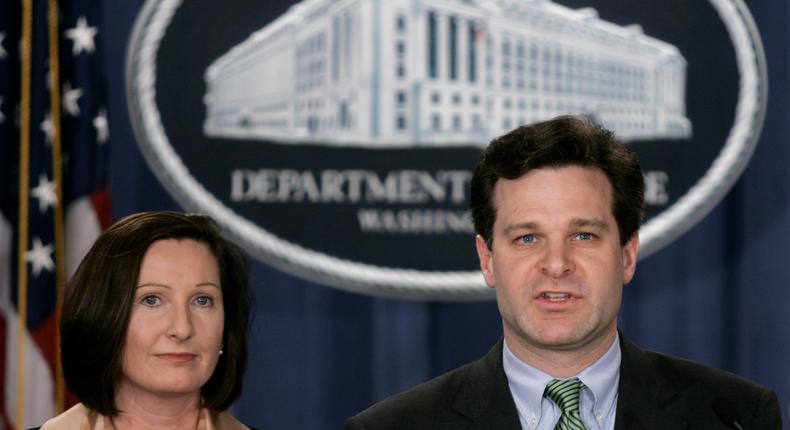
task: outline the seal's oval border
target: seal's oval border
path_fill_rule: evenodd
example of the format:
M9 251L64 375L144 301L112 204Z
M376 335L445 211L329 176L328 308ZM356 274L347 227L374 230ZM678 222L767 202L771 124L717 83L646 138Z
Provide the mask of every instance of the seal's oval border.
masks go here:
M127 101L134 132L145 158L158 178L181 205L191 210L207 213L214 217L229 235L252 254L273 266L340 289L386 297L431 300L474 300L494 297L492 290L486 287L479 271L423 271L382 267L342 259L296 245L274 235L232 211L195 180L171 146L162 124L156 104L156 54L165 32L182 0L147 0L136 20L127 51L126 66L126 83ZM767 102L767 72L765 56L759 34L747 7L742 0L709 0L728 30L734 47L740 76L735 118L723 148L704 176L670 207L643 225L640 231L640 259L651 254L683 234L714 208L735 182L746 166L755 148L764 119Z

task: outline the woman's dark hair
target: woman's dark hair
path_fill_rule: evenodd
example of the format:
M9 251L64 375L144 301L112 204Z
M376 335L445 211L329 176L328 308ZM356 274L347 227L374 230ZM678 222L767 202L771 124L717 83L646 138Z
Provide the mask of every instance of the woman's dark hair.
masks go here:
M128 216L115 223L96 240L67 286L61 318L61 356L64 375L68 388L86 406L104 415L115 416L119 412L114 401L116 385L121 375L126 334L143 256L154 242L167 239L190 239L207 245L218 262L224 307L223 352L211 377L201 389L203 406L219 411L227 409L240 394L247 356L247 333L250 313L249 282L245 256L238 247L224 238L215 222L209 216L171 212L145 212Z
M639 228L644 212L644 182L639 163L634 153L624 144L615 138L612 132L584 117L560 116L550 120L520 127L492 141L479 158L471 181L470 206L476 233L482 236L490 250L493 242L492 230L496 216L496 209L494 205L494 189L498 178L517 179L533 169L575 166L598 168L606 175L613 189L612 213L617 222L621 245L625 244Z

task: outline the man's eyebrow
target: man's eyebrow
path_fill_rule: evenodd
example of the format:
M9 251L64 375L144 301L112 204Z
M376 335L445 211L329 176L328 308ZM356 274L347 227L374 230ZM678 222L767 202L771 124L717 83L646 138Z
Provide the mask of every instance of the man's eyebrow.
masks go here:
M504 233L507 234L514 232L512 231L521 230L533 230L538 228L539 224L534 222L525 222L523 223L519 223L510 225L504 228Z
M569 224L574 227L589 227L596 228L602 230L608 230L609 224L602 220L597 219L573 218Z

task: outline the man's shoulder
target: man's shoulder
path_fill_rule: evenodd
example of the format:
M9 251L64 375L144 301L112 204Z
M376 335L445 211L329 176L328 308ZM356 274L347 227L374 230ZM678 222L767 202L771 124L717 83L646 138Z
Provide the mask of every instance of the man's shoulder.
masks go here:
M710 388L731 389L756 395L768 389L754 382L733 373L695 361L658 352L646 350L644 352L655 368L661 372L671 382L679 387L691 387L698 386Z
M450 371L406 391L388 398L372 406L348 420L346 426L348 430L371 429L455 429L467 426L471 422L482 422L489 428L517 428L517 414L502 366L502 341L500 340L487 354L477 360Z
M745 428L779 429L781 425L781 414L775 393L769 389L735 374L694 361L661 353L640 349L623 343L623 361L621 366L620 399L618 403L618 420L624 423L666 421L665 429L679 422L687 422L690 428L716 428L738 422Z
M735 428L736 422L744 428L781 429L781 415L776 395L768 389L729 372L686 359L642 349L633 344L620 333L622 356L618 394L616 428L620 429L641 428L650 429L665 428L714 429Z
M359 429L366 428L362 425L371 425L377 428L418 428L422 425L433 420L436 415L452 407L452 403L461 387L468 376L471 368L477 362L471 362L418 385L405 391L387 398L371 406L348 420L346 429Z

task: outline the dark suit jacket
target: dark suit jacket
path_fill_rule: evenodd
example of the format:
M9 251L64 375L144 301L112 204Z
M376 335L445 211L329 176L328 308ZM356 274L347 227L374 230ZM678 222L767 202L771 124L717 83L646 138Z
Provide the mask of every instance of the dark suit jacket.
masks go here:
M717 399L734 412L744 430L781 430L781 414L776 396L772 391L732 374L689 361L639 349L620 334L622 357L615 430L661 429L703 429L708 430L737 428L730 423L724 423L713 410L712 403ZM502 365L502 340L482 358L402 393L389 398L350 418L346 424L346 430L494 429L498 430L521 429L518 416Z

